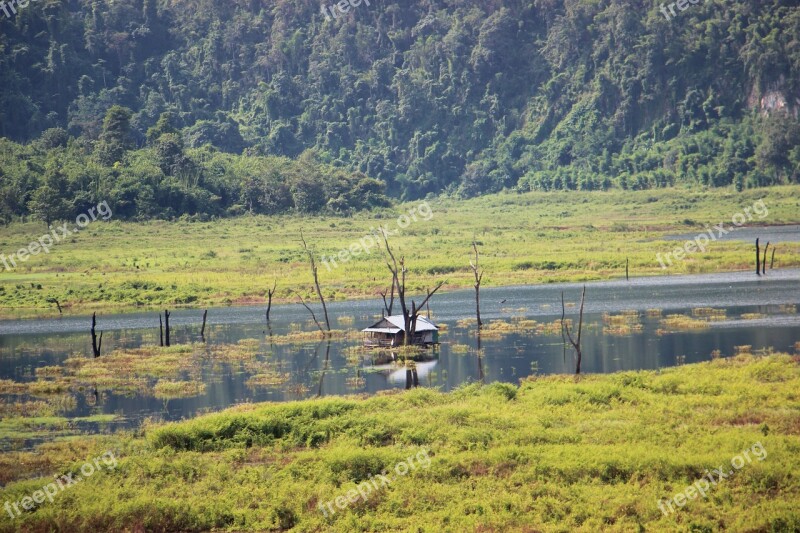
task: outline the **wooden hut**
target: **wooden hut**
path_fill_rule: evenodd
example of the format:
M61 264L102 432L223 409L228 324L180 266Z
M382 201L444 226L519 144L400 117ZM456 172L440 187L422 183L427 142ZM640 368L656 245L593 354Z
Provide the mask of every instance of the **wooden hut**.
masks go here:
M404 345L405 333L404 315L393 315L385 317L375 324L362 330L365 334L364 341L364 346L371 347L396 347ZM417 316L414 335L408 344L426 346L438 343L438 326L422 316Z

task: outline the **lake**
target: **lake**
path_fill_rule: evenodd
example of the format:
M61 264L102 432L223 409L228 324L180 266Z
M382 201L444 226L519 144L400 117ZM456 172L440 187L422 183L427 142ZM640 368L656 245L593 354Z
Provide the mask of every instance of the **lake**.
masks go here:
M71 431L95 433L138 427L144 419L179 420L244 402L283 401L330 395L373 394L381 390L411 386L405 366L383 360L374 352L361 353L359 334L343 339L297 343L273 342L276 337L298 330L314 331L307 311L298 304L274 305L268 330L263 306L209 309L205 336L208 356L181 373L181 379L199 381L205 386L194 396L166 399L141 390L116 390L93 385L92 380L75 378L68 393L74 398L59 413L69 419L101 414L116 415L115 420L76 422L69 425ZM582 372L602 373L640 369L655 369L733 355L739 346L793 353L796 341L800 341L800 270L773 270L760 279L751 272L639 278L588 283L584 321ZM430 303L434 322L446 326L440 337L441 344L415 365L419 385L448 391L474 381L515 383L531 374L574 373L573 350L564 351L559 326L562 290L568 303L567 316L577 321L581 284L566 284L489 288L481 290L481 308L485 331L478 351L474 320L474 290L437 294ZM0 379L28 382L35 381L37 368L61 366L71 357L92 358L88 316L73 316L57 319L0 321ZM158 316L157 312L98 315L98 331L103 330L103 355L117 349L158 344ZM328 302L333 329L361 330L381 318L382 302L374 300ZM200 342L201 310L174 310L170 318L173 344ZM243 341L253 352L248 361L220 361L212 356L227 345ZM5 437L4 448L28 446L37 439L17 439ZM273 382L255 383L251 378L264 371L280 377Z

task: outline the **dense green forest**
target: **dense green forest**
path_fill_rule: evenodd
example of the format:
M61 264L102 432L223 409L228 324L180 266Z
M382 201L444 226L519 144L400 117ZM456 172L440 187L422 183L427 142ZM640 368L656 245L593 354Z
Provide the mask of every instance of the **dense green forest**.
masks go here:
M119 218L221 216L247 212L270 213L287 211L343 213L387 204L387 197L411 199L445 192L468 197L504 189L639 189L677 185L754 187L800 181L800 9L794 1L699 2L667 21L657 3L638 0L422 0L365 2L337 18L326 17L318 0L115 0L39 0L0 20L0 216L4 221L31 215L46 219L71 216L100 201L108 201Z

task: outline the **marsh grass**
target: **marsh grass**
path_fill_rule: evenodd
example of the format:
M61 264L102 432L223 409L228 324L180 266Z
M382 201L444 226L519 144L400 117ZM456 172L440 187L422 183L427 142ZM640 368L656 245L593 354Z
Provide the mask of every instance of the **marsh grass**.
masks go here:
M162 379L157 382L153 389L153 397L160 399L169 399L186 398L198 396L205 394L206 388L206 384L202 382L179 381L167 380Z
M276 530L349 532L355 530L414 531L792 531L800 528L800 464L797 460L800 418L793 408L800 385L800 365L787 355L759 356L748 354L662 370L583 376L554 375L529 377L519 384L465 385L447 394L423 388L402 392L392 390L367 399L335 397L278 404L246 404L184 422L146 426L143 436L122 435L81 438L47 444L32 452L17 452L0 455L0 478L6 482L3 497L15 502L51 478L52 473L74 469L88 458L112 449L120 462L115 470L96 475L70 488L69 494L11 521L0 521L0 530L218 530L257 531ZM670 497L759 441L768 453L710 489L708 499L698 498L667 517L657 508L657 500ZM393 478L393 483L326 519L318 504L345 493L361 481L397 464L425 448L431 465Z
M695 318L681 314L671 314L659 320L659 327L656 331L657 335L661 335L678 332L687 331L707 329L709 326L708 321Z
M603 335L624 336L629 335L633 333L642 331L643 327L641 320L641 316L639 312L634 310L624 310L620 314L614 315L603 313Z
M421 294L438 279L446 277L448 290L471 287L474 281L468 265L472 237L478 234L485 249L493 251L481 260L490 275L482 285L491 286L623 278L626 259L630 259L631 276L697 273L750 269L752 244L733 241L715 242L702 254L697 254L662 270L655 253L672 251L674 243L661 240L667 234L682 233L720 222L720 214L732 215L761 197L770 209L766 224L797 223L800 184L737 192L732 189L697 190L665 189L646 191L500 193L469 200L436 199L431 202L433 218L423 226L410 227L393 238L393 245L402 250L413 270L408 294ZM378 220L376 214L362 213L350 218L294 216L258 217L249 216L205 222L111 222L100 224L48 253L32 257L22 268L6 274L0 289L0 315L12 317L59 315L50 299L58 297L66 314L111 311L265 303L265 286L280 280L275 302L293 302L292 289L307 295L313 281L296 242L301 226L319 254L333 255L364 235ZM386 286L386 266L377 254L361 254L342 267L319 271L325 297L336 299L372 297ZM18 249L42 234L43 225L34 223L0 226L0 238L9 249ZM800 243L785 243L780 253L782 267L800 266ZM269 239L254 243L253 236L269 231ZM564 202L582 206L565 213ZM238 250L251 249L246 260ZM445 277L437 274L444 267L450 270ZM398 205L397 214L409 207Z
M703 320L712 321L722 321L726 319L726 310L708 307L701 307L692 309L692 316Z

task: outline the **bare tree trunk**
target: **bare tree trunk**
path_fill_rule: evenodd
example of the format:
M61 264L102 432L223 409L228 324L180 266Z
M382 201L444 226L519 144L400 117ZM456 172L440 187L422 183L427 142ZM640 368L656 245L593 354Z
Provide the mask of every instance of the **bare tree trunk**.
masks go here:
M51 303L55 303L55 304L57 307L59 314L62 315L62 309L59 302L56 298L51 298L47 300L47 301Z
M201 330L201 338L204 343L205 341L204 332L206 325L207 315L208 311L206 309L203 314L203 318Z
M564 320L565 318L565 312L564 295L562 290L562 317L561 321L562 331L562 338L565 331L569 340L576 352L576 375L580 374L582 358L581 344L582 324L586 289L584 284L582 295L579 313L579 322L577 334L577 340L573 339L571 331L571 328L567 327Z
M165 343L166 347L170 347L170 333L169 318L170 314L168 310L165 310L164 314L165 320Z
M775 255L776 247L773 247L772 254L771 253L770 269L773 269L774 265L774 261Z
M388 291L379 292L383 300L385 316L391 316L393 308L394 302L395 289L394 278L390 288ZM390 298L388 304L386 298L387 293L390 293Z
M327 342L325 360L323 369L321 373L318 387L318 391L317 396L318 398L322 396L322 390L324 378L329 365L330 350L331 346L331 342L330 337Z
M159 331L160 347L163 347L164 345L163 325L162 320L161 314L159 314Z
M102 343L102 332L100 333L99 342L98 341L98 337L96 334L96 313L93 313L90 334L91 332L93 354L94 358L99 357Z
M766 270L767 254L769 248L770 242L768 241L764 249L762 264L762 274L764 275L766 274Z
M412 311L410 315L410 323L409 336L413 339L414 334L415 336L416 328L417 318L422 308L426 306L432 296L443 286L444 282L443 281L438 283L436 287L432 291L428 291L426 298L422 302L418 308L412 299Z
M317 326L320 330L324 337L326 333L324 329L320 323L317 319L313 311L306 303L300 294L293 291L290 291L297 295L298 299L299 299L301 304L308 310L312 318Z
M277 283L275 279L274 284L272 290L268 289L268 306L266 312L266 321L269 322L270 320L270 316L272 301L272 299L276 291Z
M756 249L756 273L759 277L760 275L760 253L759 238L757 238L756 241L755 245Z
M430 310L429 301L426 303L426 307L427 319L430 320L431 320L431 314ZM431 294L430 289L425 288L428 296L428 301L430 298Z
M428 293L427 297L423 300L418 308L413 300L411 313L406 305L405 292L405 278L407 270L404 263L404 257L400 258L399 265L388 243L385 233L384 234L384 239L386 250L391 260L390 264L387 260L387 266L392 274L392 281L397 290L404 320L404 345L408 346L411 342L415 333L417 315L444 283L444 281L438 283L434 289Z
M404 320L404 345L409 345L409 335L411 323L407 306L405 300L405 278L406 270L404 264L404 258L400 257L399 265L390 247L385 233L383 233L384 241L387 252L391 259L392 263L387 262L387 266L392 274L392 285L396 287L401 308Z
M625 271L626 275L626 281L629 281L629 258L626 258L626 267Z
M331 329L327 309L326 304L321 291L318 276L318 271L313 254L308 248L301 231L300 234L302 245L309 258L310 262L315 286L316 292L323 308L325 323L329 333Z
M476 242L473 240L472 244L475 255L475 261L473 264L470 260L470 265L473 271L475 279L475 283L474 285L475 291L476 313L478 330L482 327L482 322L480 314L480 288L483 272L479 270L479 255Z

